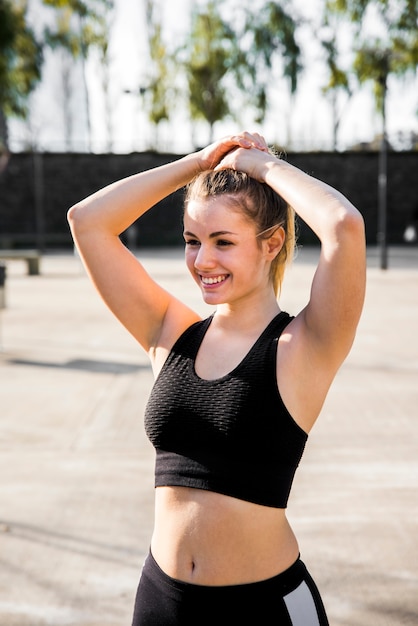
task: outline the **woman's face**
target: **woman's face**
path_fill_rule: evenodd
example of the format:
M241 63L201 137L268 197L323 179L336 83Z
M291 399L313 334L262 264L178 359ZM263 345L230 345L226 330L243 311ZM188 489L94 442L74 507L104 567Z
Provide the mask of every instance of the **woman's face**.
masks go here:
M259 243L256 237L256 227L236 209L231 208L225 195L214 198L190 201L184 214L184 236L186 247L186 264L192 276L200 288L205 302L214 305L226 303L236 303L241 299L256 295L270 285L269 270L271 261L266 241Z

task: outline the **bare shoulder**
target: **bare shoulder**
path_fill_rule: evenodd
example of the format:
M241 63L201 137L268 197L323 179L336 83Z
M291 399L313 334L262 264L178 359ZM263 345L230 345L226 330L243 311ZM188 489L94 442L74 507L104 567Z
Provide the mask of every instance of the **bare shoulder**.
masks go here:
M155 377L158 375L173 346L182 334L193 324L202 319L196 312L180 301L172 296L158 335L148 352Z

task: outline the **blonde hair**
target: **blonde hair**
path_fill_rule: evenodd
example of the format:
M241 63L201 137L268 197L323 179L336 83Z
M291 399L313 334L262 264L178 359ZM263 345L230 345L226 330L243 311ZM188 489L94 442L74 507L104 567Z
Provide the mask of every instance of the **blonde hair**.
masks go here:
M285 240L281 249L271 263L270 274L276 296L280 293L286 267L290 264L293 258L296 242L296 231L294 210L271 187L252 178L245 173L230 169L204 171L196 176L186 188L185 209L191 200L198 200L207 199L221 195L227 196L229 206L239 211L256 226L257 239L269 239L278 227L283 227L285 234Z

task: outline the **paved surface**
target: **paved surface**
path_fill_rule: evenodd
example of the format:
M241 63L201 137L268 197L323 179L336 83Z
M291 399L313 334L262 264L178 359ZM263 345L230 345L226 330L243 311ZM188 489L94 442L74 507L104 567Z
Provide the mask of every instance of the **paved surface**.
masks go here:
M153 380L146 357L125 330L116 322L93 291L76 257L69 255L49 255L43 258L40 277L27 277L23 261L8 262L7 308L0 312L0 528L0 626L129 626L140 568L149 544L153 512L153 452L143 434L142 413ZM378 251L369 250L368 293L364 312L353 351L338 375L320 419L314 429L290 499L289 516L300 541L302 555L320 586L333 626L394 626L418 624L418 330L418 248L390 250L388 271L379 270ZM141 258L156 278L205 313L196 288L184 270L180 251L141 252ZM317 251L303 249L286 279L281 306L294 313L307 301Z

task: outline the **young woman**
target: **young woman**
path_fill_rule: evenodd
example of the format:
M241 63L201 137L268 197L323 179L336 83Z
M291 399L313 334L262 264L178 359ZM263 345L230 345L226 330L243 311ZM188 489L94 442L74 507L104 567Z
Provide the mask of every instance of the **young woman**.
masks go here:
M365 285L365 242L363 221L359 213L342 194L271 154L262 136L245 132L221 140L196 153L112 184L70 209L69 220L76 243L89 274L105 302L149 354L156 379L145 413L146 432L156 449L155 525L149 554L143 567L134 612L133 626L228 624L319 626L329 624L318 590L299 557L298 543L286 518L286 507L294 473L301 458L308 434L319 414L333 378L351 348L363 304ZM207 321L152 280L138 261L123 245L118 236L133 222L164 197L188 183L184 217L186 263L206 302L217 307ZM321 241L321 252L307 306L293 318L280 309L277 296L286 263L290 261L294 244L294 211L312 228Z

